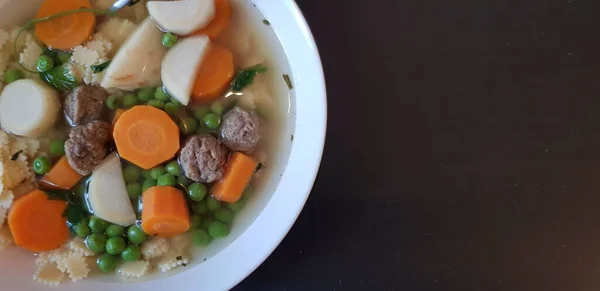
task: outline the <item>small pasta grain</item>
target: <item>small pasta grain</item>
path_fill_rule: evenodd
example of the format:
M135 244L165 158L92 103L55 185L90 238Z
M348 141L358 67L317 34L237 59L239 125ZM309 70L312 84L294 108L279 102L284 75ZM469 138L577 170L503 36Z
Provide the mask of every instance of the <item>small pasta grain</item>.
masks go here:
M52 285L59 285L65 276L65 274L57 268L56 264L52 263L47 264L39 265L33 277L37 281L43 284Z
M140 278L148 274L150 269L150 265L148 261L142 260L131 262L125 262L120 265L117 269L117 273L122 276L132 278Z

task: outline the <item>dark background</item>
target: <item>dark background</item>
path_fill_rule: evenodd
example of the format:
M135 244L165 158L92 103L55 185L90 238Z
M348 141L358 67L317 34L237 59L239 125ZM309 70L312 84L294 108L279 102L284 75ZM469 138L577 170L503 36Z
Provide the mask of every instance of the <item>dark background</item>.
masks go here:
M234 290L600 290L600 4L590 0L454 0L297 0L311 27L321 52L328 88L329 121L324 158L314 189L298 221L278 248L266 262Z

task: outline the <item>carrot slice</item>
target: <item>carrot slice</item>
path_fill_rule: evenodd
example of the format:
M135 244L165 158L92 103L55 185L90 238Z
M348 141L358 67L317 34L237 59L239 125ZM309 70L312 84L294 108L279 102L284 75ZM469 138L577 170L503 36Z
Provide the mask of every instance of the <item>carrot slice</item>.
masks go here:
M44 175L39 182L47 187L68 190L70 189L81 180L82 176L73 169L71 167L66 156L62 156L49 172Z
M86 41L90 38L94 30L96 22L96 17L94 13L90 12L83 12L79 13L75 13L63 16L47 21L39 23L35 25L35 32L39 39L46 45L54 49L69 50ZM41 4L36 17L41 18L65 11L83 8L91 8L89 0L46 0Z
M223 179L214 185L211 190L212 195L218 200L230 203L235 203L240 199L244 190L250 181L251 177L256 169L257 163L254 159L239 152L234 152L230 157L227 167L226 167Z
M213 42L210 47L198 72L194 86L192 91L193 99L197 101L212 101L220 97L221 94L228 88L235 73L233 55L231 51L224 46Z
M136 106L124 112L114 125L113 136L119 155L123 158L131 162L144 169L149 169L164 162L174 157L179 148L179 128L165 112L152 106L140 105L142 106Z
M47 195L42 191L36 189L15 201L10 209L8 216L8 223L16 244L21 247L34 252L39 252L52 250L57 248L69 238L69 230L66 223L66 218L62 216L67 206L67 202L60 200L49 200Z
M206 35L212 38L216 38L222 31L228 27L231 20L231 9L228 0L215 0L215 15L214 19L210 22L208 26L196 32L192 33L192 35Z
M144 232L150 235L157 235L163 237L172 237L186 232L191 226L189 217L189 213L184 194L179 190L173 187L167 186L155 186L144 191L142 198L143 207L142 212L142 228Z

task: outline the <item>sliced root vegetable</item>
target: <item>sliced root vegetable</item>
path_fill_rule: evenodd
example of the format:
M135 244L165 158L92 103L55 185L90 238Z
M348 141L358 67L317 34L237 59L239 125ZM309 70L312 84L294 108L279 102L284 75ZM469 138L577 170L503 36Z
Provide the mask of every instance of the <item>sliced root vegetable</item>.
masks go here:
M215 16L216 10L214 0L182 0L178 1L149 1L147 4L148 12L159 27L166 31L180 35L186 35L198 30L206 27L212 21Z
M161 61L168 50L161 43L162 33L153 23L149 16L135 30L119 50L105 71L104 77L100 85L105 88L116 88L124 90L132 90L143 87L154 87L160 85L161 81Z
M52 250L57 248L67 240L69 236L69 230L66 223L66 218L62 216L67 206L67 202L60 200L50 200L45 192L38 190L34 190L14 202L11 207L8 216L8 223L16 244L17 245L33 252L40 252Z
M179 41L176 45L171 48L165 56L163 60L161 73L163 84L169 94L183 105L188 105L197 75L210 47L210 39L206 36L193 36Z
M198 72L193 88L193 99L197 101L212 101L220 97L222 93L226 91L230 84L235 72L233 57L231 51L221 44L212 43Z
M91 12L80 12L58 17L54 19L36 24L35 27L35 32L39 39L46 45L54 49L69 50L89 40L95 28L96 20L95 14ZM65 11L91 7L89 0L46 0L41 4L36 17L41 18Z
M145 233L151 235L157 235L163 237L172 237L186 232L190 227L189 209L186 203L184 194L177 189L169 186L157 186L147 189L142 195L142 202L143 206L142 213L142 228Z
M257 163L254 159L239 152L236 152L231 154L227 167L226 167L223 179L214 185L211 190L212 195L218 200L230 203L235 203L240 199L244 190L249 183L251 178L257 167Z
M122 114L115 124L113 132L113 137L120 156L125 159L144 169L149 169L164 162L173 158L179 149L179 128L165 112L152 106L135 106Z
M39 137L52 128L59 115L60 105L57 92L41 81L37 81L28 79L23 79L11 83L5 87L0 96L0 125L6 130L15 134L30 137Z
M70 165L66 156L62 156L49 172L44 175L40 181L40 183L47 187L52 188L57 188L66 190L70 189L81 180L82 176L73 169Z
M135 223L136 216L129 198L123 176L121 164L119 157L113 153L106 158L93 172L89 183L88 194L89 203L95 215L109 222L126 227Z
M214 18L206 28L200 30L193 33L195 35L206 35L212 38L218 37L222 31L226 29L229 25L231 21L231 9L228 0L214 0L215 2L216 13Z

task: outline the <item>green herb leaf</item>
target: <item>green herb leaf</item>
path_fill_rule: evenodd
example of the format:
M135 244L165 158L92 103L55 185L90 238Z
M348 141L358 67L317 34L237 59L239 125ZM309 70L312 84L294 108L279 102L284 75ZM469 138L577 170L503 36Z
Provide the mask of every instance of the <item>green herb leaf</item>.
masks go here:
M80 222L84 217L84 212L81 203L77 204L68 204L67 207L63 213L63 217L66 217L67 221L72 224L74 225Z
M248 68L238 71L231 84L231 89L238 92L242 91L246 87L254 83L256 76L260 73L264 73L269 69L261 64L257 64Z
M13 161L17 160L19 156L23 151L24 150L20 150L18 151L14 154L12 155L11 160L12 161Z
M264 22L262 23L268 26L272 25L271 24L267 19L265 19L261 22Z
M61 200L67 202L67 207L63 213L63 216L66 217L67 221L72 224L76 224L83 219L84 215L84 211L82 202L78 198L74 192L66 190L46 190L45 192L47 195L49 200Z
M256 173L263 169L264 168L265 168L264 164L263 163L259 163L255 170L255 174Z
M103 63L96 65L92 65L91 68L94 74L95 73L99 73L103 71L110 65L111 61L112 60L110 60Z
M286 83L286 84L290 90L293 89L293 86L289 75L285 74L282 75L282 76L284 80Z
M75 77L69 68L63 65L61 65L53 68L46 72L40 73L40 78L55 88L59 90L65 91L69 91L75 89L79 85Z

